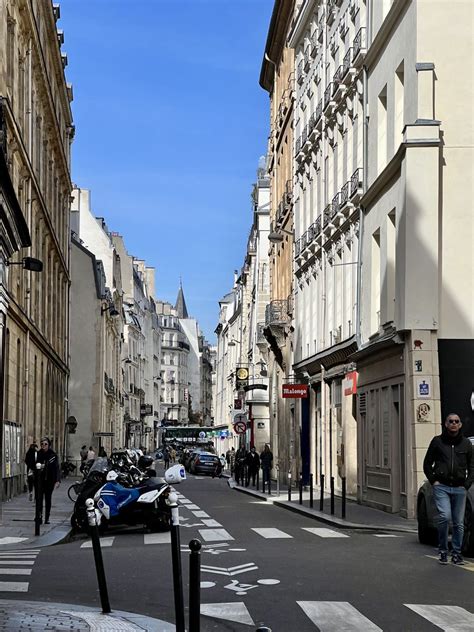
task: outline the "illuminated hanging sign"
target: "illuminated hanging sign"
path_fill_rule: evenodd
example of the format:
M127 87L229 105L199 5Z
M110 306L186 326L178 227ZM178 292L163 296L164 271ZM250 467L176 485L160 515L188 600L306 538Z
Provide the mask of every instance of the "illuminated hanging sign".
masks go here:
M308 398L308 384L282 384L282 398Z

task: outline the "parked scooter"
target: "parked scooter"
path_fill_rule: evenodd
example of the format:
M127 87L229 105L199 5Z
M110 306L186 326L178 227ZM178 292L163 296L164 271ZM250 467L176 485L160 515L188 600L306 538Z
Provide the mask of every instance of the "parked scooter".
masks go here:
M137 466L122 462L122 471L113 470L106 459L98 459L91 470L93 480L90 484L85 486L77 500L71 520L72 526L78 531L87 530L87 514L85 502L88 498L93 498L101 518L100 526L103 531L108 525L136 525L143 524L145 528L154 531L168 530L170 526L171 511L167 501L171 489L170 485L185 479L184 467L174 466L165 472L165 480L156 477L154 471L149 469L148 457L140 457L144 460L139 464L146 469L142 472Z

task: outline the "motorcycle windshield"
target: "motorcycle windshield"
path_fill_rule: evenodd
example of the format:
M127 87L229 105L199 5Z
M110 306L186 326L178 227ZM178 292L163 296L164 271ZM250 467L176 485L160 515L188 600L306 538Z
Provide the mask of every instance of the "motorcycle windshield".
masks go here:
M89 475L93 472L106 473L110 468L107 458L103 457L100 457L96 459L95 460L89 471Z

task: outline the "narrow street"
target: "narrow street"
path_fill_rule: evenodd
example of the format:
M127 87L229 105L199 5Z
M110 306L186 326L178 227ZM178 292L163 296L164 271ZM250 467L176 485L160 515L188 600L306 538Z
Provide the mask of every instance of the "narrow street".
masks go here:
M202 631L255 629L260 623L269 626L273 632L351 630L365 632L380 630L395 632L442 630L458 631L474 629L472 597L474 563L461 567L442 567L436 562L434 549L417 544L415 535L365 532L336 529L230 489L226 480L191 476L179 488L182 520L181 535L185 584L188 578L187 543L196 536L202 543ZM144 534L140 530L110 531L102 540L111 609L125 610L172 621L174 617L169 534ZM69 543L44 549L38 554L2 554L1 565L31 570L27 592L17 592L18 599L72 603L100 607L92 550L86 538L77 538ZM11 594L1 593L1 598L11 598Z

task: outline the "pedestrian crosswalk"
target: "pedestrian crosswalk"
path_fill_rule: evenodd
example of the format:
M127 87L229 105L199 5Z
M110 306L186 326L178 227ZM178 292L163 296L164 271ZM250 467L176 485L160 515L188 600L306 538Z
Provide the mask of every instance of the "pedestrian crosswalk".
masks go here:
M388 629L383 611L377 614L377 622L363 612L363 608L358 608L349 602L339 601L297 601L295 606L303 612L307 619L312 624L321 632L381 632ZM415 630L420 629L422 619L429 622L439 630L447 632L471 632L474 628L474 614L459 606L432 604L399 604L400 612L407 625L406 629ZM244 602L225 602L221 603L201 603L201 615L211 618L240 623L246 625L255 625L253 613ZM271 627L272 623L270 619L266 624Z
M286 531L275 527L251 527L248 531L265 540L284 539L297 539L301 538L301 532L305 532L319 539L349 539L353 537L360 537L364 533L350 534L325 527L295 527ZM183 521L182 526L195 528L203 542L223 542L235 540L234 536L214 519L202 519L196 524ZM142 534L135 533L133 537L143 538L143 545L155 545L170 544L170 532ZM121 541L129 541L131 533L101 537L101 548L109 548ZM87 549L92 547L91 539L80 544L80 548ZM366 537L381 537L381 534L368 533ZM385 534L389 537L404 537L401 535L391 535ZM6 562L0 556L0 566ZM246 533L244 539L249 538ZM18 560L18 564L23 563Z
M0 552L0 593L5 592L28 592L29 586L29 582L23 579L31 576L36 559L40 552L40 549L33 549L23 550L18 550L4 551Z

